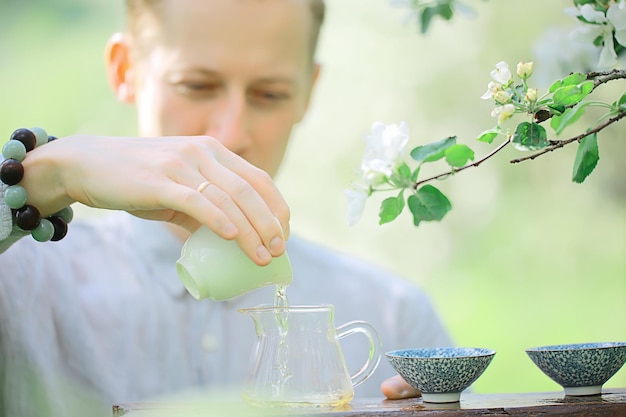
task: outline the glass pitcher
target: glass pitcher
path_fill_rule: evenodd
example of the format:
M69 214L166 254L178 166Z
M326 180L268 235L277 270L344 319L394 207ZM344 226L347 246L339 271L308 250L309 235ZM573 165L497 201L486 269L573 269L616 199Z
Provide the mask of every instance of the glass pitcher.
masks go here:
M252 357L251 370L247 387L244 396L247 401L255 405L266 406L307 407L336 407L350 402L354 395L354 387L366 380L374 371L379 364L381 351L381 343L377 332L369 323L362 321L353 321L335 328L334 323L334 307L330 304L316 306L286 306L282 307L266 306L238 310L249 315L254 321L257 338ZM369 343L369 355L364 365L353 376L348 373L339 339L359 332L365 335Z

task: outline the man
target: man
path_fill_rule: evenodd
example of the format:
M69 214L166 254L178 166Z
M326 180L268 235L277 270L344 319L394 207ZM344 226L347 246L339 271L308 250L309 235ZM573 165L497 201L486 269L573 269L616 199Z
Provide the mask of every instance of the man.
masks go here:
M314 59L318 31L323 19L323 2L316 0L128 0L128 32L114 35L105 49L109 79L118 99L137 106L139 135L145 139L74 136L62 138L30 151L23 162L25 173L22 182L31 203L46 215L76 201L95 207L127 211L136 216L119 213L71 223L67 237L59 242L42 244L14 233L2 246L0 281L0 401L5 415L69 415L85 409L92 415L109 415L111 403L142 400L195 387L239 387L245 379L254 338L253 325L237 309L273 302L273 288L266 288L226 302L196 301L186 293L174 269L183 242L199 224L205 224L223 237L236 240L249 257L262 266L287 249L294 268L294 283L286 290L290 304L334 304L336 325L355 319L369 321L380 333L384 350L451 343L426 296L420 290L379 269L312 244L289 235L289 209L270 179L279 169L293 126L304 117L320 69ZM383 358L378 372L355 390L358 396L378 396L381 382L395 374ZM358 340L343 345L349 369L354 372L367 356ZM399 378L384 382L383 391L390 399L417 394ZM167 222L146 221L137 217Z

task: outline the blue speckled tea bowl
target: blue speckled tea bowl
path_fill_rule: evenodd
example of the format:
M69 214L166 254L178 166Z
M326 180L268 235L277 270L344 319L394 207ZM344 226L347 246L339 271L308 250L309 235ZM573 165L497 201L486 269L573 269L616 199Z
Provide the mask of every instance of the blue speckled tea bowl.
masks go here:
M596 395L601 393L602 385L616 373L626 362L626 342L606 342L602 343L590 343L544 346L526 349L527 353L532 361L549 377L564 388L565 395L573 396Z
M479 348L447 347L437 348L420 348L390 351L385 354L396 371L413 387L420 390L424 402L441 403L456 402L460 400L461 392L470 386L484 371L492 360L496 352L494 350Z

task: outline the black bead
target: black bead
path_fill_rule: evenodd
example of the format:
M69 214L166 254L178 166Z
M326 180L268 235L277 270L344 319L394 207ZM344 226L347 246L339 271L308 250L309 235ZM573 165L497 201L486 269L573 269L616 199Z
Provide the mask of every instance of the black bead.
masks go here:
M58 138L55 136L49 135L48 138L48 142L50 142L55 140Z
M24 230L32 230L39 226L41 218L39 210L33 206L29 205L26 205L16 211L15 217L16 221L16 225L20 228Z
M51 216L46 218L51 222L54 227L54 231L51 241L58 241L62 239L66 236L68 229L68 224L62 217L58 216Z
M27 152L28 152L34 149L36 145L36 137L34 133L30 130L25 128L16 129L12 134L10 138L12 140L17 140L23 143L25 147Z
M19 160L13 159L6 159L0 166L0 181L7 185L14 185L19 183L22 179L24 174L24 170L23 166Z

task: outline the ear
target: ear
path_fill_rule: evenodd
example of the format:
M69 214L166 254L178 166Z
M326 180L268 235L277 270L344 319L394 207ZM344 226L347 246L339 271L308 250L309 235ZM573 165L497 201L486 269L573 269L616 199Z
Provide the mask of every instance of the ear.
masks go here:
M133 73L132 63L130 57L130 46L128 38L123 33L114 33L107 43L105 51L105 60L108 79L113 90L119 100L125 103L133 103L135 99L135 83Z

